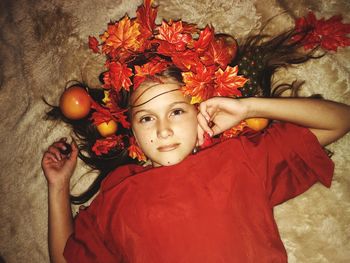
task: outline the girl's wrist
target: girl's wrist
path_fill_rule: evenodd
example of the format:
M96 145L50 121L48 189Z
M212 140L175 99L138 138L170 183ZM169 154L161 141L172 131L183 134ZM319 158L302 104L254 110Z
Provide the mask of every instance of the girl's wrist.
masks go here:
M257 110L256 106L257 102L257 98L251 97L247 98L240 99L243 104L243 106L245 113L244 119L253 118L253 117L257 117Z
M53 183L48 183L48 188L49 194L58 195L64 195L68 194L69 196L70 190L70 186L69 182L64 182L64 183L57 184L59 183L51 184Z

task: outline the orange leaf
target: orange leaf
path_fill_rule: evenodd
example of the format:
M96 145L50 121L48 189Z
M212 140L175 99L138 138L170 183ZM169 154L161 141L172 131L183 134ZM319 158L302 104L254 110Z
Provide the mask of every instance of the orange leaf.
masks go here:
M106 32L102 35L100 37L104 43L102 49L104 53L109 54L115 50L120 49L136 51L140 47L140 43L137 39L140 34L139 28L139 24L135 22L130 20L127 14L123 19L118 22L114 24L109 24Z
M188 95L194 98L193 102L200 102L206 100L214 95L214 84L212 80L212 76L214 73L214 68L210 67L206 67L198 63L196 73L192 72L186 72L182 73L183 79L185 86L181 89L184 95Z
M135 139L134 137L130 137L129 144L130 142L130 145L128 149L129 155L130 157L134 159L138 159L138 161L146 161L147 159L145 155L140 148L136 143Z
M215 73L215 77L216 77L215 81L216 85L215 96L241 96L241 92L237 89L241 87L246 83L248 79L247 79L242 76L237 76L238 68L237 66L233 67L227 66L224 72L220 67Z
M221 138L226 139L234 137L237 137L243 130L247 125L245 121L241 121L238 125L235 126L230 129L223 132L221 136Z

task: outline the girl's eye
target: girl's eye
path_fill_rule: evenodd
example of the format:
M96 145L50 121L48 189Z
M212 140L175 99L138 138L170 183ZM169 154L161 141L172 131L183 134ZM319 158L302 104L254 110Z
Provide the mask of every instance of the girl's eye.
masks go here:
M141 118L140 119L140 123L146 123L151 121L154 119L150 116L145 116Z
M185 111L182 109L176 109L172 111L171 114L173 116L180 115L184 113Z

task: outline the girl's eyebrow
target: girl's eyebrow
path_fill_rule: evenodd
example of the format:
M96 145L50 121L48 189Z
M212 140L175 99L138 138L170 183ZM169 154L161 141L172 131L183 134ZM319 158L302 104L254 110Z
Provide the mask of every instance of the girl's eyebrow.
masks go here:
M169 103L169 108L170 108L177 104L184 104L188 105L191 104L186 101L177 101L175 102L174 102L170 104Z
M184 104L188 105L191 104L185 101L176 101L168 105L168 108L171 108L178 104ZM142 112L149 112L149 110L145 109L141 109L137 111L132 114L134 116Z

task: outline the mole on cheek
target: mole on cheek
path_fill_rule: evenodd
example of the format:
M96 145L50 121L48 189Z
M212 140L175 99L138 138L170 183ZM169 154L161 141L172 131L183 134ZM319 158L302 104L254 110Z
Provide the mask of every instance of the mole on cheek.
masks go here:
M149 141L152 143L153 143L153 140Z

